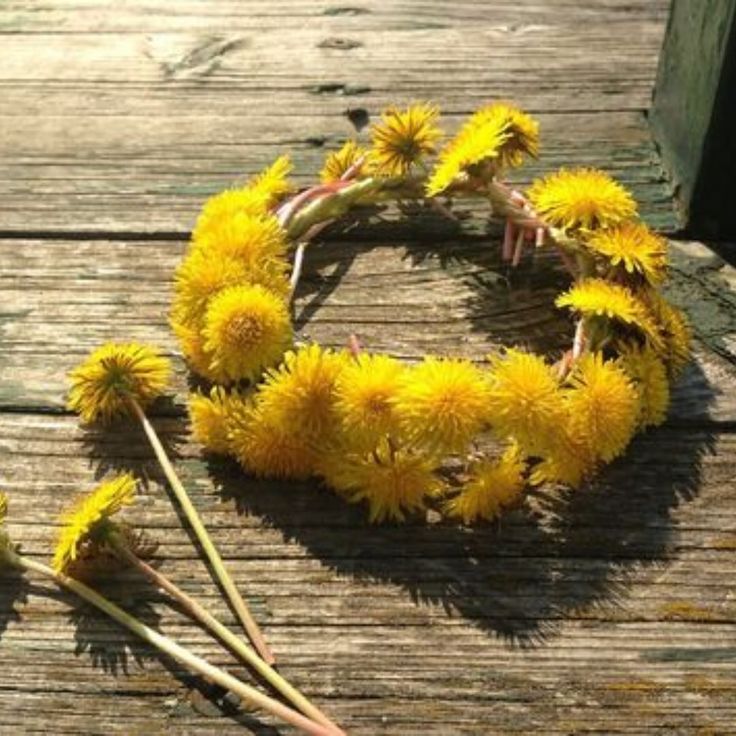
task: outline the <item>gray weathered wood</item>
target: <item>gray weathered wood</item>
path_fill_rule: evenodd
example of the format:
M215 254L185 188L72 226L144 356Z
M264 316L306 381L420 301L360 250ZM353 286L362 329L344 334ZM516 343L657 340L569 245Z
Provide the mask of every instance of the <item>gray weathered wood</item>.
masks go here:
M674 182L682 223L692 237L723 239L736 238L736 212L733 207L736 191L732 173L736 165L736 93L736 0L708 0L694 3L689 0L674 0L661 57L651 116L656 137Z

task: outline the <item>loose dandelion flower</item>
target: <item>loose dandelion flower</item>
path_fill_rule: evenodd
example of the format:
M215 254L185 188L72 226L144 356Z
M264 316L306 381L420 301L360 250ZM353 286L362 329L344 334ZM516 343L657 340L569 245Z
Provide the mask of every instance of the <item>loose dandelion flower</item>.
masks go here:
M372 355L361 352L355 360L347 363L337 378L335 393L336 408L341 420L343 430L350 444L374 446L380 437L387 435L399 436L400 430L400 421L395 406L405 368L402 363L386 355Z
M290 429L313 442L321 441L336 429L339 422L335 404L335 387L340 374L348 363L347 353L340 353L312 344L286 354L281 365L268 372L255 397L256 404L270 423Z
M396 399L396 405L404 429L413 442L427 446L433 451L452 452L462 452L477 433L485 426L488 417L489 387L480 371L469 361L454 359L439 359L430 357L407 371L402 381L402 387Z
M582 315L589 318L601 317L611 320L638 331L656 348L662 347L662 338L659 328L645 304L626 287L612 283L600 278L587 278L575 284L565 293L556 298L555 304L559 307L568 307Z
M171 370L169 361L160 355L155 348L137 343L121 344L107 343L96 350L69 374L71 385L67 404L69 409L79 413L85 422L92 422L96 420L108 421L117 415L129 413L129 401L133 400L142 406L146 406L163 393L169 384Z
M569 379L572 388L566 389L566 398L570 413L573 432L588 441L596 456L608 463L624 451L635 431L639 410L637 390L628 375L618 362L604 360L600 353L586 355L577 361Z
M611 226L632 218L636 213L636 204L629 192L605 173L599 170L582 168L570 170L562 169L534 182L527 194L536 212L550 225L572 233Z
M638 389L640 401L639 422L643 428L660 425L665 421L670 399L670 389L665 365L652 349L634 347L625 351L623 355L623 364L627 372L634 380Z
M384 112L379 123L372 126L371 130L373 147L371 151L371 157L378 173L388 176L404 176L413 165L419 163L424 156L434 153L437 140L442 136L442 132L435 125L439 112L437 108L428 104L415 104L402 111L395 108L390 108Z
M230 449L229 433L231 420L234 413L247 406L247 398L238 391L227 392L223 387L217 386L212 388L208 396L197 393L190 394L188 404L190 418L194 437L200 443L209 451L220 454L228 454Z
M234 409L230 414L228 441L229 451L247 472L259 477L286 479L305 479L313 475L317 455L315 449L304 436L295 431L293 427L272 421L264 412L257 409L241 406Z
M465 525L481 519L490 521L499 516L502 511L519 499L524 488L524 476L525 464L518 447L512 446L498 460L484 460L473 463L469 471L470 477L459 494L446 503L445 509L449 515L461 518Z
M523 447L526 452L533 454L546 443L548 435L555 432L565 408L559 381L552 367L548 365L542 357L518 350L508 350L504 356L491 359L490 391L488 408L491 423L501 437L511 437Z
M364 168L367 161L368 151L357 143L355 140L348 140L339 150L328 154L325 160L324 165L320 173L320 178L321 182L327 184L336 182L341 180L344 174L359 162L364 162L357 168L356 177L360 174L360 169Z
M401 449L395 450L388 441L384 440L370 453L350 453L338 452L319 458L318 471L329 485L352 503L367 502L369 507L369 518L372 523L387 520L403 521L406 513L419 511L425 508L425 498L438 495L443 490L443 484L434 473L436 462L429 456Z
M124 474L102 484L90 493L84 496L61 516L62 525L53 560L53 569L59 572L65 572L84 552L89 545L96 545L104 541L105 523L125 506L133 503L135 493L136 481L132 475Z
M260 286L233 286L220 292L210 301L204 320L203 335L205 339L204 349L212 354L210 368L228 381L257 378L263 370L279 361L292 340L292 328L289 312L284 299Z
M645 224L634 222L627 222L616 227L595 232L587 242L587 246L595 252L607 257L613 266L621 265L627 273L637 275L653 286L659 284L665 279L667 263L667 245L665 240L651 231Z

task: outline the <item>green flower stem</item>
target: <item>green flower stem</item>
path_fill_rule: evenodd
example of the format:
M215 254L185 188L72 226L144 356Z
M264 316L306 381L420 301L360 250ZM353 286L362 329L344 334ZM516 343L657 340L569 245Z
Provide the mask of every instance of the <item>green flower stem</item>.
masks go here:
M132 551L119 532L112 532L107 537L108 542L119 559L137 570L156 586L166 592L179 603L188 613L225 644L255 670L272 686L308 717L330 729L336 735L345 734L334 723L276 671L262 660L248 645L235 635L200 604L189 596L166 577L142 560Z
M141 424L171 487L177 498L209 561L215 575L221 584L237 615L256 650L265 662L271 665L275 664L275 659L250 611L235 585L206 529L190 499L186 490L179 479L155 431L138 402L133 398L129 398L130 406Z
M210 681L233 692L245 701L314 736L334 736L335 732L311 720L280 702L247 685L225 671L209 663L167 637L160 634L123 610L95 591L79 581L47 566L29 559L11 550L4 550L3 557L9 564L21 570L31 571L52 579L59 585L70 590L109 616L145 641Z

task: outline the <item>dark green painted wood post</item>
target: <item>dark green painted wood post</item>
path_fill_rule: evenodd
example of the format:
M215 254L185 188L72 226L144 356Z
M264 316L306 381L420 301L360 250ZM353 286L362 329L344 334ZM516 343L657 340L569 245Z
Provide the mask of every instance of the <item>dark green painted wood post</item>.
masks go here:
M673 179L683 228L687 234L701 239L736 240L736 0L673 0L660 62L651 115L654 134L662 153L663 160Z

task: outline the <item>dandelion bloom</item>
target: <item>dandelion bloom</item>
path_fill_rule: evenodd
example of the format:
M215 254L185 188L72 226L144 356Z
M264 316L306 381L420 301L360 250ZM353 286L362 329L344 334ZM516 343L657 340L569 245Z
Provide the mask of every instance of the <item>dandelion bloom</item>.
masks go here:
M228 382L256 378L263 370L279 361L292 340L292 326L287 305L281 297L258 285L246 285L227 288L218 293L210 302L204 319L203 334L205 340L204 349L212 355L210 369Z
M320 173L320 178L321 182L327 184L342 180L343 175L359 162L363 162L358 168L363 169L367 160L368 151L357 143L355 140L347 140L338 151L332 152L327 155L322 169Z
M613 266L621 265L627 273L637 275L653 286L659 284L665 279L667 263L667 245L665 239L655 234L644 223L626 222L618 226L593 233L586 244L593 251L606 257Z
M489 414L491 423L501 437L513 437L527 452L534 453L550 433L554 433L565 408L560 383L553 368L540 356L512 348L501 357L492 358L490 379Z
M286 271L286 259L288 249L285 232L273 215L257 215L242 213L230 218L215 221L192 241L193 251L201 250L214 258L227 257L241 261L247 268L259 273L271 268L275 276Z
M640 402L639 423L642 428L661 425L665 421L670 400L670 389L666 367L655 351L647 347L642 348L634 347L623 352L623 364L627 372L634 380L638 390Z
M417 164L424 156L435 153L435 145L442 133L435 125L439 112L437 108L431 105L422 103L413 105L402 111L391 107L383 113L380 122L371 127L372 144L371 157L378 173L388 176L404 176L413 164Z
M264 412L252 407L235 407L229 418L228 447L229 451L247 472L259 477L286 479L305 479L313 474L316 460L315 448L291 426L273 422Z
M401 417L404 430L413 442L424 445L437 452L462 452L476 434L484 428L487 422L489 407L489 386L481 372L470 361L429 357L407 371L402 380L402 387L396 399L396 407Z
M507 103L496 103L479 110L470 117L452 141L440 152L438 163L427 184L428 196L434 196L446 190L463 175L493 176L500 169L521 164L524 155L536 156L538 149L538 125L534 119L514 106Z
M88 358L69 373L71 384L67 402L68 408L80 414L84 421L89 422L97 420L108 421L117 415L129 413L129 400L134 400L142 406L146 406L163 393L169 384L171 373L170 363L152 347L136 343L122 344L108 343L93 351Z
M347 453L339 451L319 458L317 469L328 485L337 491L349 501L355 503L366 501L369 507L369 518L372 523L390 520L403 521L406 513L424 509L426 497L439 494L444 485L434 473L437 462L425 453L416 453L403 449L394 449L387 440L382 440L372 452L358 453Z
M663 346L658 351L668 367L669 372L672 377L677 377L690 360L692 355L692 330L684 313L655 291L650 290L645 293L646 302L653 314L663 336Z
M260 411L275 425L293 429L314 442L320 441L335 430L338 424L335 402L335 387L340 374L349 361L347 353L340 353L312 344L286 354L282 364L268 372L254 399Z
M276 204L286 195L293 191L294 187L288 179L293 167L289 155L281 155L268 167L250 179L247 186L250 191L263 197L267 208Z
M469 478L458 495L448 501L444 507L451 516L462 518L463 523L467 524L481 519L490 521L499 516L502 510L519 499L524 488L524 476L525 464L518 447L512 446L498 460L483 460L473 463L469 470Z
M220 223L234 219L237 215L263 216L267 215L267 200L261 193L252 191L248 187L227 189L212 196L204 204L192 232L192 242L199 242L207 237L209 232L216 228Z
M639 410L639 399L636 388L619 362L610 360L606 361L600 353L587 354L577 361L569 380L572 388L566 389L566 398L569 408L573 431L589 442L596 456L608 463L623 452L635 432Z
M248 401L245 396L237 391L228 392L223 387L217 386L211 389L209 395L198 393L190 394L188 402L189 414L194 438L209 451L220 454L228 454L230 449L228 433L234 411L246 406Z
M662 336L658 326L647 306L629 288L598 278L587 278L574 284L568 291L557 297L555 304L560 308L567 307L586 317L601 317L615 321L629 328L633 328L645 337L658 350L662 345Z
M569 170L563 168L556 172L534 182L528 192L529 199L537 213L550 225L569 232L586 231L601 227L608 227L632 218L636 213L636 203L628 191L602 171L584 168Z
M541 460L532 470L529 477L531 484L540 485L546 483L560 484L572 488L577 488L595 471L597 460L588 438L580 435L577 427L572 428L572 416L568 413L558 428L558 432L553 436L549 436L546 448L540 453Z
M105 523L125 506L133 503L136 484L135 478L129 474L124 474L102 484L88 494L79 499L72 507L63 513L61 519L62 525L55 551L53 562L54 570L65 572L80 556L87 544L94 544L104 541Z
M402 363L386 355L360 353L355 360L346 363L337 379L335 391L336 408L341 420L343 431L351 445L375 445L379 438L386 435L398 436L400 432L400 421L395 406L405 368Z

